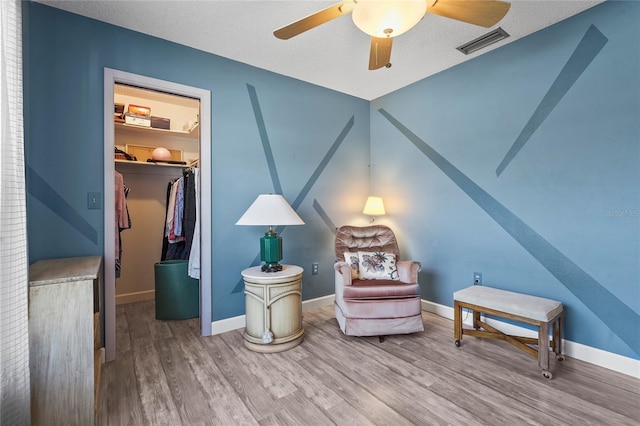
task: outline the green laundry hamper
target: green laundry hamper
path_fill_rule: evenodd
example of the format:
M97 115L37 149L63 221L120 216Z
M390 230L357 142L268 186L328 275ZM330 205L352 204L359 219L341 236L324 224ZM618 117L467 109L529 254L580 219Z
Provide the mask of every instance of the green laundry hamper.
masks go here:
M168 260L155 263L155 297L156 319L161 320L180 320L192 318L199 316L199 281L188 276L188 260Z

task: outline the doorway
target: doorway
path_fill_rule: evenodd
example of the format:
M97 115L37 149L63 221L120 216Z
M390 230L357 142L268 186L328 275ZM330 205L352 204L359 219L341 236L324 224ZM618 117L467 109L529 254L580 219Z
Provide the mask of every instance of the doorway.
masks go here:
M105 68L104 77L104 217L105 224L104 255L103 315L105 358L107 362L114 360L116 352L115 342L116 268L115 242L116 238L115 224L114 155L115 138L114 121L114 85L123 85L147 89L157 92L185 97L199 101L200 107L199 124L199 161L200 179L199 183L200 207L200 308L200 331L203 336L211 335L211 221L211 110L210 91L116 70Z

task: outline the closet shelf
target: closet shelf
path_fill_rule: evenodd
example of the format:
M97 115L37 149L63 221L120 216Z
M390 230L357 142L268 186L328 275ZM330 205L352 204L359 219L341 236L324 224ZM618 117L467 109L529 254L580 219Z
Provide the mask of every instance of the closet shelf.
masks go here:
M126 123L114 122L116 131L121 132L136 134L144 133L151 134L163 134L169 136L176 136L197 139L199 135L199 126L198 122L190 131L183 131L162 129L156 128L125 124Z
M148 166L161 167L186 168L190 167L186 164L176 164L160 163L137 161L131 161L127 160L115 159L115 163L124 164L129 164L138 166Z

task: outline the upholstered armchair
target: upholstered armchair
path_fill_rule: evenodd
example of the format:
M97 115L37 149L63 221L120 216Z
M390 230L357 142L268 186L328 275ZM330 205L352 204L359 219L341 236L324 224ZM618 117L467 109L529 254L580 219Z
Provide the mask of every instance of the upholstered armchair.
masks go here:
M335 272L335 315L343 334L357 336L380 336L381 341L384 335L413 333L424 330L421 314L421 301L419 292L418 275L420 263L411 261L399 260L399 251L395 235L389 227L382 225L364 227L344 226L338 228L335 241L336 262L334 266Z

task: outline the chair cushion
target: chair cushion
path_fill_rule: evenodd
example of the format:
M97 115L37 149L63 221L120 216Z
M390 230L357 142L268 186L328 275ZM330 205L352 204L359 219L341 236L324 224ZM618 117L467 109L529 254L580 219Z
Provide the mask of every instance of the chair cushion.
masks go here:
M394 280L353 280L351 285L344 288L343 296L345 300L389 299L414 297L419 295L419 286L417 283L411 284L407 284Z
M350 318L366 318L374 320L389 318L398 318L409 317L421 314L421 301L419 297L415 296L413 297L379 300L344 300L339 304L336 300L336 305L341 309L345 317Z

